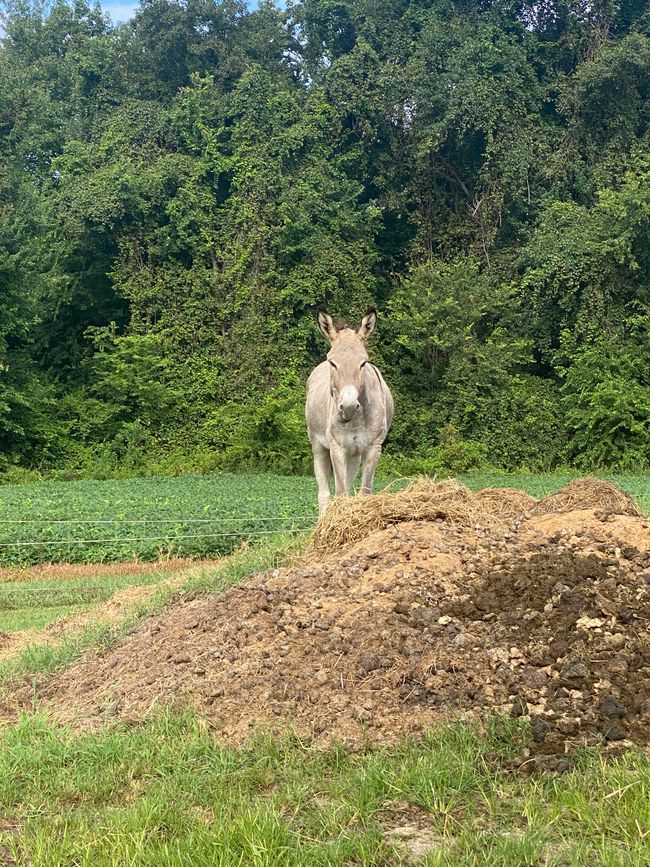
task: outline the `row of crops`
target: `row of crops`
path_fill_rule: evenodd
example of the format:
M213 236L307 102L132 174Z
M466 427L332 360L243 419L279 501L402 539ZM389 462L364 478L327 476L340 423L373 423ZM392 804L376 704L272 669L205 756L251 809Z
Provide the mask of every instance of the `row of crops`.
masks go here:
M228 553L245 541L288 530L303 531L313 526L315 519L316 488L313 479L297 477L220 475L102 481L46 482L29 485L0 485L0 566L16 566L50 562L116 562L137 559L151 561L163 556L205 557Z

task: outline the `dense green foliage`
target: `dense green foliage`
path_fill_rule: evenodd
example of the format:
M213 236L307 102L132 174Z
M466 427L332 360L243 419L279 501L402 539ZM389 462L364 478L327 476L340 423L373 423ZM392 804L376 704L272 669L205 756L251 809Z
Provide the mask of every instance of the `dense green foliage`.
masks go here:
M303 538L302 530L314 527L316 506L316 485L313 476L255 476L224 474L196 476L136 478L127 480L52 482L0 486L0 566L13 566L53 561L97 563L135 559L150 561L166 555L202 557L226 553L249 541L257 544L284 531L288 538L296 529L296 539ZM506 486L521 488L540 498L564 486L572 477L569 473L481 473L459 476L471 489ZM650 512L650 489L646 476L620 475L609 477L636 498L643 510ZM404 479L391 481L391 489L407 483ZM0 609L9 606L0 591ZM65 603L84 601L65 596ZM378 488L388 484L379 481Z
M85 0L10 0L0 49L0 469L70 467L96 474L121 466L137 474L155 457L198 469L306 470L310 460L302 413L304 377L326 350L312 323L317 302L354 319L372 302L381 310L380 334L372 349L396 395L397 415L387 450L461 470L484 464L545 469L562 464L633 471L650 468L650 18L644 1L527 0L297 0L284 11L265 1L253 12L238 0L143 0L133 20L117 27Z

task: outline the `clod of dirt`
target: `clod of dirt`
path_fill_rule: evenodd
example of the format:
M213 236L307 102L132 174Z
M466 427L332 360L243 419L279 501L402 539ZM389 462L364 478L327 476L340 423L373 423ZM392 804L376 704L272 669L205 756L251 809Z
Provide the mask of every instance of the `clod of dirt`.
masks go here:
M160 705L191 703L228 744L241 743L258 727L280 733L290 727L324 745L336 739L354 747L367 741L382 743L422 731L451 715L480 716L492 710L530 718L532 735L524 760L533 768L543 755L563 755L582 743L650 744L650 523L633 515L612 515L605 521L593 510L519 518L509 526L484 521L475 526L431 519L405 521L380 529L332 554L250 579L225 594L176 601L116 647L88 656L63 671L38 679L37 694L48 709L71 725L88 727L112 717L136 724ZM33 682L14 688L14 709L33 702Z

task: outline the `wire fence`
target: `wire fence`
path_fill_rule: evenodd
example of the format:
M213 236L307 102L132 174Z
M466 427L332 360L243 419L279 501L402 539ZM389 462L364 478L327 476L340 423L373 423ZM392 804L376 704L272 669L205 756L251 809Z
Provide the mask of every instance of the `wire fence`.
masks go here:
M207 517L77 518L0 518L0 566L8 569L34 566L46 562L74 563L111 562L115 563L132 559L154 561L162 556L201 557L229 554L240 544L281 534L296 535L307 533L315 524L316 514L259 516L246 514Z
M232 517L192 518L128 519L50 519L46 518L36 519L0 519L0 524L45 524L50 525L83 524L171 524L183 525L193 523L228 523L248 521L259 523L295 521L311 521L315 519L316 514L302 516L295 516L290 519L276 516L272 517L242 516Z
M211 533L182 533L175 535L158 535L67 539L63 538L0 542L0 551L5 550L7 557L12 558L11 551L15 550L18 558L20 550L37 550L42 548L53 553L41 559L36 552L37 561L4 563L9 568L32 566L54 557L59 562L75 562L72 550L75 546L104 545L110 546L114 552L118 549L123 552L119 560L126 555L141 556L143 551L136 546L155 542L159 551L177 549L178 554L187 543L185 556L208 556L217 552L228 553L240 542L281 534L299 535L309 532L313 527L313 516L301 516L291 519L277 517L271 518L210 519L209 523L254 521L259 524L262 520L267 528L270 523L276 524L272 529L244 528ZM30 587L26 586L8 587L0 583L0 612L28 606L53 607L101 602L111 596L115 588L90 587L82 588ZM83 524L126 525L177 524L205 524L205 519L170 520L134 519L123 520L115 519L98 521L66 519L55 521L3 521L4 525L14 523L33 525L54 523L58 525ZM219 540L224 540L224 545L218 545ZM200 545L206 539L206 546ZM195 548L198 542L200 551Z
M118 543L123 544L138 542L156 541L172 543L184 539L230 538L244 536L248 537L253 536L274 535L281 532L307 532L312 527L278 527L271 530L242 530L234 532L220 533L179 534L172 537L157 536L139 537L116 537L97 539L81 539L69 540L65 539L47 540L35 540L15 542L0 542L0 548L24 547L28 546L51 545L98 544Z

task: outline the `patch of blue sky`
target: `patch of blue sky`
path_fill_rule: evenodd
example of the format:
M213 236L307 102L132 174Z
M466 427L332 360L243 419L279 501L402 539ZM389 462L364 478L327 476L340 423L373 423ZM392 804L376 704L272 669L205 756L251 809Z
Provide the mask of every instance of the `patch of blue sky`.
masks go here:
M137 7L138 3L122 2L119 0L105 0L102 4L102 9L110 16L112 23L121 23L127 20L133 16Z
M138 6L138 2L125 2L125 0L100 0L102 8L110 17L113 23L121 23L127 20L133 16ZM251 9L256 8L258 4L256 0L248 0L247 6Z

